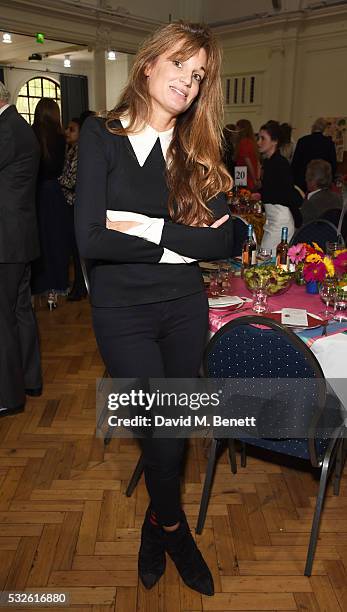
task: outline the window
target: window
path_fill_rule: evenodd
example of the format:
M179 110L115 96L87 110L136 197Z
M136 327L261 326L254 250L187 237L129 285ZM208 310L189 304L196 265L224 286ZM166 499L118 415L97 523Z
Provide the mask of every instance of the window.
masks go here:
M224 99L226 105L251 105L259 103L260 91L260 75L237 75L225 78Z
M17 102L16 104L18 112L31 124L33 123L35 110L37 103L43 97L53 98L58 104L61 109L61 98L60 85L51 79L44 77L35 77L26 82L21 88L17 97Z

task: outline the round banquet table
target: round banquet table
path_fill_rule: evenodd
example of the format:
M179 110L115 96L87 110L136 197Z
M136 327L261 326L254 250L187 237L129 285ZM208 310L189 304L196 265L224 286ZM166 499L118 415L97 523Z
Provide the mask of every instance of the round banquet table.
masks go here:
M285 308L297 308L304 309L313 314L318 314L325 308L318 294L310 294L306 292L305 286L299 286L293 283L288 291L279 295L275 295L268 298L269 312ZM219 328L227 322L237 317L247 314L255 314L252 310L252 305L250 302L248 307L237 310L230 311L230 315L226 316L227 309L216 309L210 308L209 324L211 332L216 332ZM252 298L252 294L247 288L243 280L239 277L233 277L229 293L236 296Z
M347 332L347 321L342 323L330 322L327 328L327 335L322 336L323 327L309 330L296 331L297 335L309 346L320 364L324 374L347 410ZM269 312L286 308L295 308L306 309L308 313L317 314L321 313L324 307L319 295L306 293L306 287L293 284L288 291L280 295L275 295L268 298ZM234 319L246 315L253 314L251 302L237 310L231 310L228 314L228 308L221 309L209 308L209 319L210 337L224 325ZM252 295L241 278L233 276L228 294L236 296L251 298Z

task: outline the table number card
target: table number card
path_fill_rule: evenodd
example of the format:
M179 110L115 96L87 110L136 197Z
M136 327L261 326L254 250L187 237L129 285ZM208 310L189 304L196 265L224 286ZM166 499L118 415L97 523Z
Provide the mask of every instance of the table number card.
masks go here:
M234 182L235 186L242 186L247 187L247 166L236 166L234 171L234 175L235 179Z
M307 313L306 309L282 308L281 315L281 322L282 324L302 326L308 326L308 322Z

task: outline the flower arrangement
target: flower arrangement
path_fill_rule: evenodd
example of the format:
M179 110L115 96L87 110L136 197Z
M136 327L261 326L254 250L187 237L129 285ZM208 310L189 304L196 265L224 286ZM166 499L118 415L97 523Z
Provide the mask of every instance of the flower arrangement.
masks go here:
M335 251L334 256L327 256L319 246L313 241L312 245L305 243L300 243L289 248L288 253L289 260L302 270L303 276L306 282L316 281L321 282L328 278L336 277L341 278L347 275L347 249L342 249Z
M243 187L239 189L238 194L240 198L246 200L250 200L251 196L251 191L248 189Z

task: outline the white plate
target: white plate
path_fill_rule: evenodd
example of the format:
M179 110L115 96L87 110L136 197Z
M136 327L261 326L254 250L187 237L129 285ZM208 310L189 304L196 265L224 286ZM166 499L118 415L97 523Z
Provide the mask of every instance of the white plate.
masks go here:
M223 308L231 306L240 307L244 302L244 300L237 296L221 296L219 297L213 298L209 298L209 306L212 308Z

